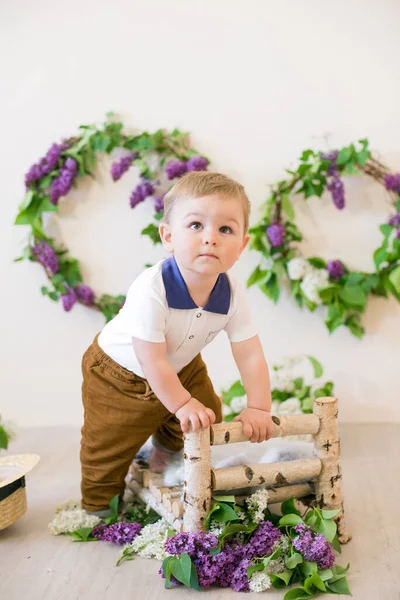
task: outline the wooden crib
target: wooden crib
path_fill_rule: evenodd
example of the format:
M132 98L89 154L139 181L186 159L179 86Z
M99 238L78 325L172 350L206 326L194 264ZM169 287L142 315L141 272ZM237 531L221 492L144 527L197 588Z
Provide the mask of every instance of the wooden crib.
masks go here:
M212 504L212 496L227 492L234 495L234 490L262 485L267 488L269 496L268 504L281 502L293 496L306 504L329 510L337 509L341 511L335 519L338 526L338 535L340 543L346 543L350 538L345 525L342 492L342 476L340 464L340 444L338 428L338 400L333 397L322 397L314 400L313 414L290 416L272 417L274 425L272 437L308 434L313 436L317 453L315 457L291 461L220 468L211 468L211 446L248 441L247 437L242 434L241 422L216 424L205 430L184 435L184 488L166 488L161 475L152 473L138 462L133 462L127 484L142 500L161 515L178 531L196 532L204 529L204 522Z

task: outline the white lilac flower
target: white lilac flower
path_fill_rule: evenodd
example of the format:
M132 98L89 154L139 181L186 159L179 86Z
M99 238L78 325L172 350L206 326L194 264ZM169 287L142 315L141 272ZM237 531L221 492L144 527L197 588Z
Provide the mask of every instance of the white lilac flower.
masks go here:
M286 535L282 535L280 539L276 542L271 550L270 554L273 554L276 550L280 549L281 551L279 558L270 561L267 566L265 570L268 574L277 574L282 572L286 569L285 562L285 558L290 546L288 537Z
M249 581L249 588L251 592L262 592L268 590L271 586L271 580L265 569L262 571L255 571L252 575Z
M292 397L280 403L278 415L297 415L302 414L301 405L300 399L296 397Z
M246 503L252 519L253 523L259 523L264 520L264 512L267 507L268 501L268 493L266 489L260 489L246 499Z
M221 534L224 528L225 527L220 525L222 524L216 522L213 518L210 522L209 533L215 534L214 535L217 537Z
M261 268L268 271L272 269L274 265L274 260L270 257L266 258L263 258L262 265L261 263Z
M50 533L57 535L74 531L80 528L93 528L101 522L100 518L94 515L89 515L84 509L75 509L73 510L62 510L58 512L52 522L48 526Z
M163 548L168 536L169 525L163 518L154 523L145 526L135 538L129 548L131 550L140 556L146 558L155 558L162 561L168 555Z
M247 399L246 395L241 397L236 397L231 400L231 405L230 403L231 408L234 413L239 413L247 407Z
M310 273L306 274L300 286L300 287L304 294L309 300L315 304L321 304L321 299L318 290L327 287L329 284L329 273L324 269L313 269Z
M223 417L225 417L232 413L232 411L231 407L224 403L222 405L222 411Z
M281 371L271 373L271 388L276 390L290 393L294 391L294 387L292 379L289 373L283 370L279 370Z
M291 280L299 280L303 278L307 274L310 272L311 266L308 261L301 257L296 257L287 262L288 275Z

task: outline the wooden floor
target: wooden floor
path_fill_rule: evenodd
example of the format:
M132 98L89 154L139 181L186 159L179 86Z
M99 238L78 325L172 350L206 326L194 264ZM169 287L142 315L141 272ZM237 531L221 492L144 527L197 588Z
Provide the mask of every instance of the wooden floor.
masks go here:
M131 600L197 597L198 592L181 588L168 591L157 573L160 563L154 560L138 559L115 566L119 553L118 547L105 543L75 543L67 536L51 536L46 526L53 517L55 506L68 498L79 498L79 430L70 428L34 428L20 431L18 440L11 444L10 453L35 452L41 455L41 462L27 478L28 512L20 521L0 533L0 598L6 600ZM344 549L338 563L344 565L351 563L349 582L355 600L400 600L400 425L359 425L349 424L341 426L341 440L346 516L353 539ZM231 590L215 588L206 592L209 600L237 598L237 594ZM270 589L264 597L273 600L281 599L284 595L279 591ZM345 598L337 595L320 595L326 598ZM257 449L257 445L249 445L252 451Z

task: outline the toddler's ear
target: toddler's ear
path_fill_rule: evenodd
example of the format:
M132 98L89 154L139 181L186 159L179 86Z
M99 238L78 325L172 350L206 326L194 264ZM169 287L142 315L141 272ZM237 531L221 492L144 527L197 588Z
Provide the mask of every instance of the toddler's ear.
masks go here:
M173 247L171 236L171 230L169 224L164 222L161 222L159 226L159 231L160 237L164 246L169 252L173 252L174 248Z

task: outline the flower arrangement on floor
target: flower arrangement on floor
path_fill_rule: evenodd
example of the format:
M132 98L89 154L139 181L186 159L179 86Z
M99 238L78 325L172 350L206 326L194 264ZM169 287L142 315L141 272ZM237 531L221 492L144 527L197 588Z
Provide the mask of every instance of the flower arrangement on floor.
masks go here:
M59 200L66 196L78 179L93 174L99 155L113 153L120 156L111 166L111 177L115 183L133 166L137 168L141 179L130 195L130 208L135 207L150 197L153 201L156 221L163 217L163 197L171 185L171 181L189 171L207 170L209 160L191 148L188 134L175 129L171 133L161 129L152 134L145 132L129 135L123 133L123 124L113 120L113 114L108 112L106 122L102 125L81 125L79 134L51 145L45 156L30 167L25 177L26 192L15 221L16 225L28 225L31 230L28 243L18 261L25 259L40 263L46 272L50 284L41 288L42 293L54 301L61 301L65 311L70 311L77 302L103 312L107 321L117 314L125 299L124 295L114 296L107 294L97 297L94 291L84 283L78 261L68 255L68 250L60 247L46 234L43 224L43 214L58 211ZM159 242L158 225L151 223L140 233L150 237L154 243Z
M340 553L341 549L334 520L339 511L327 511L308 507L302 516L292 498L282 503L281 514L272 513L267 506L268 494L266 490L259 490L247 498L243 506L236 505L234 496L216 497L205 523L206 531L197 533L177 533L155 513L149 517L152 522L146 524L142 517L147 514L138 501L134 502L125 514L119 517L117 512L118 498L114 498L110 505L114 514L103 522L94 516L95 522L84 521L85 528L71 530L78 520L66 520L61 527L61 519L49 525L51 533L67 533L78 541L90 541L101 540L124 546L117 564L138 556L163 560L159 573L165 580L165 588L182 584L187 587L197 589L213 586L230 587L235 591L247 591L262 592L272 588L280 589L296 583L300 585L288 591L283 600L299 600L311 598L322 592L344 594L350 594L346 576L349 565L345 568L337 565L334 550ZM80 511L79 506L65 507L63 512Z
M311 356L296 356L284 359L283 364L273 366L271 370L271 389L272 403L271 412L274 416L283 415L294 415L313 412L313 400L318 397L333 395L334 383L320 381L323 374L323 368L319 361ZM231 422L247 405L245 390L239 379L227 390L221 393L223 405L224 421ZM312 376L310 376L310 366L312 370Z
M8 422L4 422L0 414L0 450L3 449L7 450L10 441L14 439L16 435L14 427Z
M250 231L252 237L249 247L261 253L261 261L248 279L248 286L257 284L264 294L276 303L280 296L280 281L289 280L291 293L300 307L306 306L312 312L321 304L327 307L326 325L330 333L340 326L346 326L358 339L364 335L364 329L360 323L360 314L365 311L369 294L386 297L391 294L400 302L400 173L393 174L378 160L372 156L368 148L368 139L362 139L359 146L352 144L337 151L325 153L308 149L303 152L297 170L288 172L290 177L271 186L271 194L265 204L262 218ZM345 206L345 192L341 176L360 172L366 174L383 185L389 193L393 206L393 212L386 223L379 226L383 237L381 245L374 253L375 273L354 271L335 256L328 261L318 257L304 258L295 245L304 238L295 224L295 215L290 199L293 194L303 194L305 199L314 196L321 197L326 189L331 193L334 205L341 211Z

